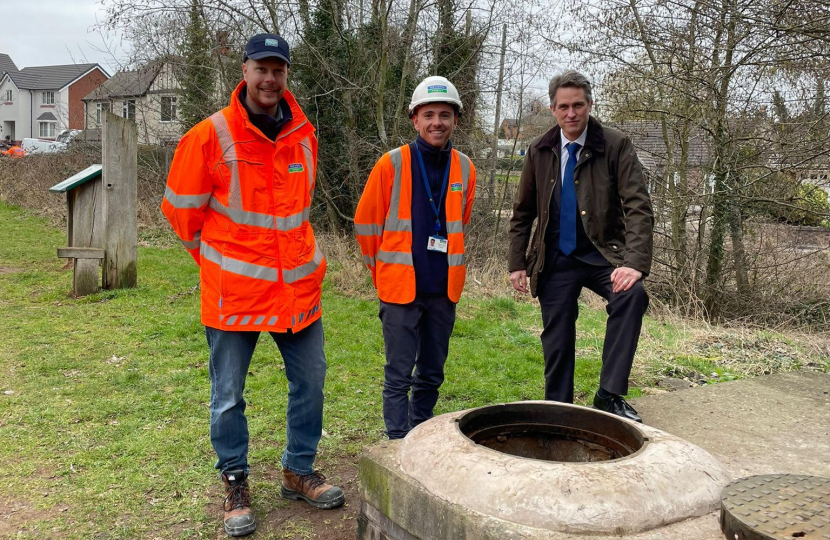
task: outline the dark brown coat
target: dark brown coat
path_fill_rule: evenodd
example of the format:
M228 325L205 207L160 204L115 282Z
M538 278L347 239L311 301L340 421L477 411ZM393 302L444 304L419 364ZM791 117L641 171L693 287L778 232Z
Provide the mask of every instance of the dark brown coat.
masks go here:
M611 264L635 269L647 275L651 268L652 250L653 212L642 169L630 139L619 131L604 127L591 116L589 120L586 142L575 169L575 184L580 215L586 233L597 249ZM532 295L536 296L538 277L544 266L546 249L544 232L548 224L548 214L554 189L561 176L560 171L561 129L557 126L531 142L526 156L510 222L508 271L526 270L529 277ZM531 242L531 233L535 220L537 225Z

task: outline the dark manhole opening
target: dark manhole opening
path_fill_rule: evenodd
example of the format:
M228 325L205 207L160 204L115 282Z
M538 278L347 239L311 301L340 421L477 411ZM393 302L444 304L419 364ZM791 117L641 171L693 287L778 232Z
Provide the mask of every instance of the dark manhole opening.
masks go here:
M638 429L626 422L590 409L577 408L551 403L518 403L477 408L459 417L457 421L461 432L476 443L507 454L540 460L564 462L592 462L610 460L628 456L639 450L647 440Z

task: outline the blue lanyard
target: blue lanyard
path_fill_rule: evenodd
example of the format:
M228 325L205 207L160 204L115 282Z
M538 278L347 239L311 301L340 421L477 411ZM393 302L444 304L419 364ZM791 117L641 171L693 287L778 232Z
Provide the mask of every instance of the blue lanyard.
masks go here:
M440 210L443 203L448 181L450 170L452 154L448 157L447 164L442 187L438 206L436 207L433 197L433 193L428 180L423 159L417 141L414 146L417 154L421 172L421 174L431 206L436 216L435 227L435 233L440 232Z

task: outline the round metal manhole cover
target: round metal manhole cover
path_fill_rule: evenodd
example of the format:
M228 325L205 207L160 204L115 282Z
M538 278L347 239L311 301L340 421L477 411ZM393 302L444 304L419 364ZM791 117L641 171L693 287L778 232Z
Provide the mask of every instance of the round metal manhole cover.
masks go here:
M790 540L803 538L809 540L830 540L830 478L802 475L775 474L746 477L728 484L723 490L720 520L722 530L728 540Z

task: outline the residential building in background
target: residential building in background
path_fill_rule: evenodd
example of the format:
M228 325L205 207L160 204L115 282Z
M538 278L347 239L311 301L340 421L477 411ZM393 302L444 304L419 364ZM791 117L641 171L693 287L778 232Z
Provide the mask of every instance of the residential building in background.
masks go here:
M121 117L134 120L137 124L139 144L168 145L175 145L182 136L178 114L180 85L174 71L174 65L164 59L147 64L135 70L118 72L110 79L83 98L86 110L86 119L85 128L89 133L100 129L105 112L109 111Z
M0 138L14 140L32 137L52 140L64 129L84 129L84 103L81 99L110 78L107 72L96 63L27 67L19 70L9 55L0 53Z

